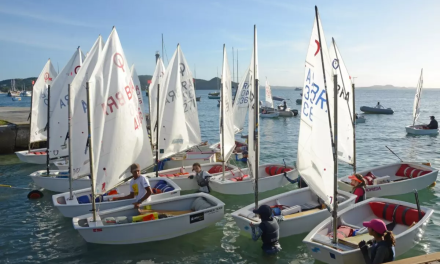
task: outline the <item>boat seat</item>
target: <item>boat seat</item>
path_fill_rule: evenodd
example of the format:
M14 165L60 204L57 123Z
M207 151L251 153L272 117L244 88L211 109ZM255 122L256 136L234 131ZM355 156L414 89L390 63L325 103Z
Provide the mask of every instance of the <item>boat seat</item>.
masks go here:
M390 180L390 176L386 175L388 176L376 177L373 181L373 185L376 185L381 184L388 183L392 180Z

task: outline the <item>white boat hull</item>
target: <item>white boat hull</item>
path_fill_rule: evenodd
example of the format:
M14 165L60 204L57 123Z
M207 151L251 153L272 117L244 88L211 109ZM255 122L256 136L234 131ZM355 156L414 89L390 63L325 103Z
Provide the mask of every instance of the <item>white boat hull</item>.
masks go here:
M216 156L214 152L187 152L181 155L177 155L172 157L171 160L166 161L164 165L164 170L185 166L191 166L195 163L203 164L216 162Z
M418 125L414 126L407 126L405 127L406 131L408 134L419 135L435 135L439 133L439 130L437 129L424 129L422 125Z
M326 208L315 212L292 218L286 219L283 221L279 222L280 230L280 237L286 237L303 233L308 232L318 225L320 223L331 215ZM277 205L277 199L281 205L292 206L313 202L317 203L317 197L308 187L300 189L294 190L264 199L258 202L259 206L265 204L271 206ZM251 230L250 226L251 220L240 215L251 217L255 214L251 211L255 208L255 204L251 204L236 211L231 214L240 229L249 235L251 235ZM349 207L355 202L356 196L347 192L339 191L339 195L345 196L346 200L338 204L338 211Z
M356 120L356 124L363 123L367 122L366 121L366 118L362 116L360 116L356 119L354 120Z
M340 244L334 246L342 249L342 251L316 241L316 237L320 235L324 236L332 231L332 218L331 216L317 226L305 237L303 241L307 246L313 257L317 260L331 264L341 264L364 263L363 256L359 249L349 248ZM393 231L396 242L395 252L396 257L403 254L409 250L420 241L423 236L425 226L434 210L421 206L421 210L425 212L425 216L414 226L408 229L408 226L397 224ZM346 226L347 224L362 227L362 222L378 218L371 210L369 206L369 202L382 202L396 204L416 209L416 205L410 203L394 200L382 198L372 198L340 211L338 215L338 224L341 224L341 218ZM390 222L384 219L385 224Z
M60 170L68 170L69 168L69 162L65 160L61 160L61 161L54 162L54 165Z
M49 170L50 176L45 176L47 170L40 170L29 175L36 185L47 190L60 193L69 191L69 177L63 178L56 178L57 174L59 176L60 171L56 170ZM78 190L90 187L91 185L90 179L87 177L83 177L85 178L76 179L72 181L72 190ZM68 173L61 176L68 176Z
M182 191L195 190L200 189L195 178L191 179L187 177L196 174L192 170L192 165L190 166L186 166L182 168L178 168L171 169L159 171L160 177L167 177L174 181L181 189ZM215 163L211 163L201 164L201 169L208 172L213 166L223 165L220 161ZM181 169L185 172L188 172L189 174L178 176L173 176L173 174L177 174L181 172ZM156 172L146 173L146 176L152 178L156 176ZM225 163L225 166L231 169L235 169L238 167L228 164L227 166ZM221 173L211 173L212 176L220 175ZM163 176L165 175L171 175L169 176Z
M237 169L231 172L229 171L225 173L225 180L223 180L223 174L211 178L210 183L210 187L213 191L224 194L233 195L239 195L250 194L254 193L254 178L248 177L240 181L231 181L231 179L238 176L249 175L249 168L239 170ZM283 165L275 164L266 164L264 165L260 165L259 170L258 188L258 192L260 193L276 189L285 185L289 183L285 177L283 173L271 176L266 173L265 168L269 166L274 166L283 167ZM298 177L298 173L295 168L287 167L293 169L285 174L291 179L295 179Z
M141 205L151 205L152 209L159 210L189 210L193 201L198 197L203 197L215 205L209 208L181 215L160 219L142 222L110 225L104 225L101 219L108 217L123 216L132 216L139 214L131 205L98 212L96 222L92 222L92 215L90 214L72 218L73 226L87 242L101 244L130 244L150 242L170 239L201 230L221 220L224 215L224 203L218 199L210 195L202 193L193 194L170 198L157 201L145 202Z
M390 176L391 183L372 185L368 185L366 189L366 198L374 197L378 197L398 195L409 193L412 193L414 189L419 190L429 187L432 183L436 181L438 173L438 170L428 166L422 165L419 163L413 162L409 163L405 162L406 163L396 163L389 165L381 166L360 172L360 174L365 175L370 172L377 176ZM419 176L415 178L409 178L402 180L406 177L396 176L396 172L402 164L406 164L431 172L425 175ZM338 187L343 190L348 192L352 191L353 186L351 186L349 176L345 176L345 177L338 179ZM395 182L393 180L401 180Z
M92 209L92 203L80 204L78 201L78 197L91 194L91 188L86 188L81 190L73 191L73 199L70 201L70 192L67 192L51 196L54 205L64 217L74 217L90 213ZM180 195L180 188L172 180L165 178L152 178L148 179L151 187L154 188L158 182L162 180L167 182L168 186L173 186L174 190L168 192L153 194L146 201L154 201L167 198L178 196ZM132 204L136 201L136 197L132 199L114 201L107 201L96 203L97 208L101 211ZM130 181L129 181L115 188L119 194L112 197L121 197L130 194Z
M27 150L23 151L19 151L15 152L15 153L19 159L23 162L27 163L40 164L46 164L47 159L47 155L46 153L38 155L34 154L36 152L46 152L47 150L46 148L43 148L39 149L34 149L30 152Z

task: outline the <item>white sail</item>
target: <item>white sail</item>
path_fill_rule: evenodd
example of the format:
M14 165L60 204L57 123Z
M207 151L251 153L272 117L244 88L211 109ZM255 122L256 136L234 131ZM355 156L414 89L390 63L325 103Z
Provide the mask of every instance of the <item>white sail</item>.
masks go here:
M35 83L33 87L32 96L31 120L30 129L30 143L44 141L47 139L47 133L46 129L47 123L47 116L48 94L48 86L51 85L57 76L57 73L54 68L52 64L50 58L45 65L43 69Z
M131 68L131 75L135 89L136 89L136 93L138 97L138 104L144 114L145 108L145 103L142 96L142 91L139 77L138 76L137 72L133 64ZM143 120L145 117L146 116L143 116Z
M417 87L414 101L413 112L413 127L415 124L420 114L420 109L422 92L423 84L423 70L422 68L421 73Z
M354 144L353 139L354 131L353 122L354 112L352 96L352 86L351 77L348 72L340 53L335 42L333 41L329 51L330 59L334 74L338 75L337 82L338 80L338 92L337 90L338 98L338 159L349 164L354 164ZM334 101L330 99L330 108L333 112ZM333 82L327 84L333 88ZM327 80L332 80L329 75Z
M155 145L156 143L156 133L157 127L156 129L157 115L157 87L159 83L160 85L159 89L163 89L163 81L165 73L165 68L163 62L160 57L157 62L155 70L153 74L151 82L149 86L149 94L148 99L149 97L150 121L151 132L150 136L152 144ZM165 103L162 97L161 102Z
M92 74L98 63L103 47L102 37L100 35L89 52L87 57L77 75L71 84L70 98L71 118L71 125L72 129L69 133L69 139L72 143L72 148L70 151L70 159L72 171L72 177L76 178L90 173L88 141L87 102L87 98L86 83L89 81Z
M220 113L221 118L220 141L222 147L221 150L222 160L227 161L230 155L235 147L235 138L233 118L232 99L231 75L227 58L227 54L224 46L223 53L223 58L222 79Z
M160 137L158 149L159 149L159 160L160 160L192 147L200 143L200 128L198 125L198 115L195 101L195 97L192 81L192 76L186 61L182 61L183 56L179 44L166 70L163 80L163 88L161 87L159 93L159 133Z
M260 156L259 153L259 147L257 152L257 146L259 146L259 130L258 126L259 122L259 103L256 99L257 95L259 98L259 91L258 87L255 87L255 80L258 80L258 54L257 43L256 28L255 31L255 48L256 48L253 52L251 63L250 71L251 77L251 83L249 86L249 92L250 90L249 99L248 134L248 165L253 178L255 176L258 169L258 162L256 158ZM257 108L257 111L254 109Z
M266 78L265 93L266 91L265 96L265 106L268 107L273 108L273 102L272 97L271 88L267 79Z
M321 52L326 70L327 85L331 85L331 65L329 59L324 33L320 25L321 40L321 44L319 40L317 23L315 19L305 63L305 72L301 111L301 117L298 143L297 164L297 168L301 176L315 193L320 197L331 210L333 209L334 173L334 169L330 129L329 124L328 112L326 101L327 100L324 82L323 67L321 60ZM329 98L333 98L332 89L327 88Z
M50 89L50 118L49 122L50 136L49 140L50 158L64 157L68 155L68 86L73 81L80 69L84 60L84 56L79 46L72 57L54 81Z
M188 135L189 145L193 146L197 145L201 143L201 134L199 122L198 112L196 100L196 96L194 86L194 79L188 64L181 49L180 50L180 44L177 49L177 53L179 58L181 76L179 76L182 91L184 108L185 115L186 125L188 131Z
M240 82L236 94L233 106L233 110L234 122L235 134L243 130L247 112L248 112L249 108L249 89L251 82L251 68L254 65L250 65L246 73Z
M130 70L121 45L116 29L114 27L104 47L96 68L93 72L89 84L89 90L91 122L91 131L93 163L93 171L95 194L101 194L112 188L122 180L131 175L130 166L134 162L140 164L141 168L145 168L153 164L153 159L142 108L139 102L138 94L132 80Z

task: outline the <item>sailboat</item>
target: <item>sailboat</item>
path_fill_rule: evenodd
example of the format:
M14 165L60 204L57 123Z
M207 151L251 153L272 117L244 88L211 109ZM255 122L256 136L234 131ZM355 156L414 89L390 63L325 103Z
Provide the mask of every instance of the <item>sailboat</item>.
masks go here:
M340 149L339 139L345 141L344 136L349 136L349 133L339 135L342 129L339 123L340 105L344 101L338 98L347 98L344 83L348 80L346 72L341 69L342 61L337 51L333 39L333 46L335 50L336 58L329 57L325 40L318 13L317 7L315 7L316 20L315 25L318 29L312 36L311 47L314 39L316 44L315 48L320 56L316 57L306 67L314 78L314 87L325 87L322 93L317 92L317 94L326 95L323 102L327 104L327 108L313 107L313 125L311 133L312 145L311 153L316 152L317 142L322 152L308 161L312 165L311 169L303 166L308 163L299 156L298 161L300 174L324 202L332 215L317 226L302 240L306 245L315 259L328 263L360 263L364 260L357 244L362 240L368 241L371 237L366 232L355 236L340 238L338 234L341 228L361 229L363 221L368 221L378 217L388 223L394 219L393 215L394 209L408 212L407 216L397 220L393 230L396 240L396 256L403 253L414 245L415 237L420 234L419 230L426 222L433 211L427 208L421 208L418 213L413 204L390 199L376 198L366 200L337 212L338 205L337 174L338 159L345 160L352 160L347 150L351 147L347 145ZM328 184L324 186L316 185L318 177L317 172L323 174L331 173L332 177L328 177ZM327 88L326 77L331 72L333 76L333 88ZM303 102L307 100L307 85L304 90ZM325 124L315 133L315 124ZM314 137L318 132L323 135L318 139ZM300 144L308 141L302 141L302 129L300 135ZM338 72L342 81L338 81ZM409 227L414 222L411 220L417 220L415 224ZM322 97L318 97L317 105ZM390 215L386 211L390 209ZM331 63L330 58L334 59Z
M266 77L266 84L265 89L266 95L265 99L264 106L262 106L262 110L260 114L260 117L265 118L272 118L280 116L280 113L276 110L274 108L272 97L271 87L270 86Z
M297 177L297 172L291 167L287 167L277 164L269 164L259 165L259 141L257 128L259 123L259 114L258 99L259 95L258 86L258 64L257 49L256 26L254 29L254 50L251 64L252 69L250 76L251 81L248 107L249 115L248 121L249 127L248 151L249 155L247 160L249 168L245 169L225 172L222 176L211 177L210 184L211 189L222 194L237 195L249 194L254 193L258 190L258 192L264 192L278 188L288 183L285 175L289 175L289 177ZM223 73L226 83L230 84L230 75L226 66L225 71ZM223 100L227 100L231 93L230 89L226 89L224 84L223 92L228 95ZM233 131L232 127L228 127L224 124L227 131ZM222 119L227 118L226 113L222 113ZM226 125L233 126L232 122ZM230 137L232 138L231 132L228 132ZM230 149L226 149L226 151L221 153L225 153ZM255 188L258 183L258 189ZM226 57L224 60L227 61Z
M29 141L28 150L16 152L17 157L23 162L28 163L45 164L47 159L47 148L31 149L32 143L47 141L47 119L48 91L49 87L57 76L57 73L54 68L50 59L48 59L33 87L33 95L31 99L30 114L30 122Z
M334 192L333 187L334 179L331 143L329 129L329 120L326 112L327 108L324 84L324 80L321 75L322 71L320 53L328 54L324 36L322 39L324 44L319 45L318 30L318 25L315 21L313 28L305 64L304 89L301 120L298 143L297 166L299 173L310 187L294 190L258 201L236 211L231 214L241 230L247 233L251 234L250 224L261 222L252 211L262 204L281 209L280 213L285 220L279 223L281 238L310 231L318 224L329 216L329 212L333 207L334 197L337 196L339 202L338 206L339 210L353 206L356 196L345 191ZM315 98L309 95L311 85L318 88ZM313 103L313 117L310 116L310 107Z
M423 70L422 68L421 73L417 87L414 101L413 112L413 124L410 126L406 126L406 131L408 134L419 135L430 135L437 134L439 133L439 129L425 129L426 125L417 125L415 124L417 121L419 117L420 113L420 109L422 92L423 84Z
M87 102L90 166L92 185L92 196L103 194L117 185L121 179L127 178L128 170L133 160L140 164L142 168L153 164L151 147L149 143L145 125L139 112L130 110L138 109L138 97L134 88L124 54L116 31L114 28L103 50L102 55L87 85ZM216 198L206 194L193 194L184 196L174 197L158 201L144 201L138 209L130 205L97 212L95 200L92 199L92 214L74 217L73 222L74 227L87 242L105 244L132 244L167 239L200 230L221 219L224 214L224 204ZM99 102L108 100L108 96L121 92L125 102L118 110L111 113L108 104L104 113ZM176 94L168 104L167 108L184 111L184 100L181 85L174 88ZM165 76L165 84L170 83L177 84L176 71L180 73L185 65L183 60L178 59L183 65L174 62L169 65L171 75ZM172 151L173 146L167 145L159 145L165 155ZM196 199L204 201L207 206L193 205ZM165 143L175 143L175 137L166 137ZM176 129L170 129L174 136L179 136ZM117 149L121 151L105 151L106 148ZM166 108L159 105L159 113ZM116 129L120 133L106 133ZM167 90L162 89L159 96ZM114 55L118 56L118 60L114 60ZM121 87L130 87L121 91ZM190 140L182 143L187 145ZM169 124L163 124L166 129ZM157 218L160 212L161 218Z

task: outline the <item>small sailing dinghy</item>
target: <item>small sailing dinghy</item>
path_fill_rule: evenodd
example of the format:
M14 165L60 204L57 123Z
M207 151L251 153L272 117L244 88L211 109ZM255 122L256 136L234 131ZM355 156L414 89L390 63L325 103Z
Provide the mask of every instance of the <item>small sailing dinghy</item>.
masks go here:
M332 211L332 215L316 227L302 240L307 246L315 259L326 263L336 264L349 263L362 263L364 259L357 246L361 239L367 241L371 238L361 231L352 239L344 232L362 229L362 222L378 218L388 223L395 219L395 226L392 231L396 236L396 254L402 254L413 246L421 234L420 228L426 223L433 211L428 208L422 208L422 212L417 212L415 205L401 201L379 198L372 198L349 207L341 211L337 211L337 203L330 203L327 207ZM345 89L344 81L348 81L346 69L342 69L343 62L333 38L334 55L336 56L331 63L328 57L321 55L322 67L328 69L333 66L333 89L327 89L327 98L335 98L328 103L335 109L331 114L332 107L328 108L328 119L338 124L337 128L330 123L330 129L332 133L334 172L337 172L337 159L351 161L351 145L340 144L339 140L343 142L346 135L350 137L350 133L345 132L338 119L341 104L337 98L344 97L338 88ZM337 201L337 173L331 186L335 195L331 196L331 190L324 188L323 192L317 192L318 196L325 202L327 197ZM321 49L326 48L325 39L320 21L317 8L315 6L316 22L320 29L317 33L316 42ZM318 190L313 179L304 172L311 172L302 170L299 162L299 171L313 191ZM324 117L321 111L313 111L313 128L315 128L317 118ZM322 77L315 73L314 83L319 86L320 82L325 75L325 70L317 68L324 73ZM322 142L327 144L320 144L321 152L329 152L324 150L331 144ZM321 155L320 164L324 164L324 156ZM337 78L337 73L341 74L341 83ZM402 217L394 217L394 211L398 215ZM311 65L318 65L315 60ZM325 171L330 169L327 164ZM343 123L348 119L342 118ZM300 132L300 145L302 144ZM347 109L355 109L351 107Z
M66 105L63 108L73 108L73 115L71 119L73 123L74 131L70 132L69 124L65 124L66 128L66 134L62 135L57 125L49 126L49 138L53 136L50 132L54 131L58 131L58 137L62 137L62 142L53 140L60 146L54 144L54 150L50 147L50 157L52 157L52 153L56 153L58 157L62 156L67 157L58 164L62 168L68 167L71 149L66 144L71 145L69 141L73 133L79 134L78 144L73 145L79 155L84 159L80 161L78 166L75 166L75 171L80 172L75 175L71 185L73 190L83 189L91 186L90 182L88 166L82 165L88 163L88 154L85 150L87 145L87 127L85 106L85 95L79 101L77 106L68 106L71 101L65 101ZM73 93L70 97L68 86L83 88L86 81L85 77L90 75L95 66L99 56L99 52L102 48L102 41L100 35L95 42L83 64L82 61L82 53L79 47L69 62L54 81L52 89L58 88L63 91L58 91L58 94L64 94L64 87L65 85L67 95L62 99L74 97ZM58 171L54 170L49 171L49 167L45 170L37 171L29 175L36 185L50 191L59 192L65 192L69 191L70 174L68 170L66 171L62 170ZM56 114L48 118L56 117L62 119L61 115ZM55 104L59 108L62 101L58 100ZM69 122L68 112L64 118ZM52 98L50 88L48 97ZM82 66L77 68L81 61ZM49 104L54 99L49 99ZM67 130L70 134L67 138ZM85 170L80 170L83 166Z
M268 82L267 78L266 77L265 94L265 102L263 103L262 110L260 113L260 117L265 118L272 118L280 116L280 112L278 110L274 109L274 106L272 96L271 88ZM290 109L289 108L289 113L292 114L290 111Z
M367 182L366 191L366 197L378 197L398 195L412 192L414 189L419 190L426 188L436 181L439 171L429 166L414 162L403 162L377 167L359 172L359 173L363 175ZM339 188L345 191L351 191L354 187L350 184L351 180L347 176L338 179L338 184Z
M73 217L88 214L92 208L91 200L92 200L91 194L92 192L90 187L81 190L73 191L71 197L69 192L53 195L52 200L54 205L64 217ZM113 189L106 192L105 194L95 198L95 201L99 210L105 210L132 204L136 202L136 198L113 201L112 199L116 197L122 197L130 194L130 182L128 181L123 184ZM166 178L150 178L148 180L153 191L153 194L146 201L154 201L171 197L180 196L180 187L171 180Z
M422 94L423 82L423 70L422 68L421 73L417 87L414 101L413 110L413 122L412 126L407 126L405 127L406 131L408 134L419 135L434 135L439 133L439 129L430 129L426 128L426 125L417 125L415 124L419 117L420 113L421 98Z
M57 73L52 64L50 58L43 68L33 87L33 95L31 99L30 116L29 146L28 150L15 152L17 156L24 163L45 164L47 160L47 148L31 149L31 144L33 143L47 140L47 132L46 128L47 122L47 112L48 90L53 80L57 77Z
M337 169L332 158L332 144L329 131L330 127L326 104L313 110L313 122L311 122L307 106L311 104L313 97L304 97L302 108L306 111L301 117L298 144L298 150L297 161L299 172L303 178L311 187L294 190L261 200L236 211L231 214L242 231L251 233L250 223L257 224L261 221L254 216L253 210L264 204L274 208L275 215L283 217L283 221L279 222L280 230L280 237L285 237L310 231L323 220L330 216L328 208L339 210L346 208L354 204L356 196L345 191L337 190L333 188L336 175L332 171ZM325 88L322 76L321 53L328 54L327 47L323 36L323 44L318 46L318 52L316 44L319 39L317 22L315 21L305 63L306 67L304 81L305 91L310 86L310 77L315 75L314 84L318 87L322 87L324 94ZM347 148L352 147L353 140L339 142L344 146L340 151L343 155ZM352 125L350 117L345 122L341 120L340 125L349 132ZM346 103L339 107L345 111L339 115L344 118L348 108ZM258 179L258 192L261 185L261 179ZM338 201L338 205L333 205L334 201L333 196ZM298 177L297 172L294 178ZM341 101L345 101L345 97Z
M356 118L355 120L356 124L361 123L365 123L366 121L366 120L365 116L356 114Z
M130 109L137 109L142 100L139 94L135 91L123 51L115 28L113 28L97 65L93 72L87 85L88 140L90 173L91 173L92 197L104 194L118 185L122 179L127 179L128 169L133 162L140 164L141 168L153 164L151 148L143 119L142 112L130 112ZM194 232L220 220L224 214L224 203L210 195L200 193L190 195L173 197L162 200L149 202L145 201L140 205L140 210L132 205L124 206L98 212L96 202L92 198L92 214L72 218L73 226L87 242L105 244L129 244L163 240ZM114 94L127 85L130 90L122 91L125 103L119 110L108 115L103 111L99 102L106 101L109 94ZM179 58L170 64L165 77L165 83L170 83L170 77L174 77L177 70L181 73L187 68L187 63ZM175 86L176 97L166 106L184 112L184 97L180 86ZM106 145L121 151L105 151ZM173 147L169 146L164 152L171 152ZM180 57L179 46L175 56ZM120 133L107 133L116 129ZM114 59L115 54L119 55L118 60ZM168 147L166 144L158 147ZM167 137L164 141L171 141ZM161 109L158 104L158 113Z
M197 193L155 201L145 202L141 204L140 209L133 208L133 204L103 211L96 213L96 219L94 222L92 214L75 217L72 219L74 227L87 242L101 244L130 244L150 242L170 239L201 230L221 220L224 215L224 208L225 204L218 199L210 195L203 193Z
M393 222L394 209L396 209L395 215L404 217L396 217L396 224L392 231L396 242L395 255L397 257L408 251L418 243L423 235L426 226L434 210L423 206L420 207L422 216L419 220L419 213L415 204L401 201L382 198L371 198L339 212L336 224L339 228L343 228L353 230L358 230L363 228L363 222L375 219L382 219L387 225ZM357 244L363 240L367 241L373 238L368 232L347 237L338 238L338 244L332 243L332 223L334 220L330 217L318 225L307 235L303 241L307 246L314 258L320 261L331 264L343 264L364 263L364 258Z
M242 195L254 193L254 185L255 181L259 180L261 185L260 192L264 192L278 188L288 183L285 177L285 172L292 176L297 172L292 168L287 168L281 165L273 164L269 164L258 166L259 160L259 140L255 131L259 121L258 96L258 71L256 29L255 27L254 38L254 49L251 66L253 74L251 81L253 85L250 91L248 107L249 111L249 132L248 147L249 156L247 160L250 168L244 170L224 172L222 176L218 176L210 178L210 186L212 190L224 194ZM222 101L221 122L222 158L226 159L234 149L234 132L231 113L227 111L231 93L230 85L231 83L230 74L227 61L226 51L224 49L224 54L222 80Z
M283 216L283 221L279 222L280 232L280 237L286 237L311 231L315 227L324 220L330 216L329 212L326 209L319 201L318 196L312 192L311 188L307 187L287 192L258 201L258 205L268 205L274 208L280 208L279 214ZM231 214L240 229L246 233L252 234L251 233L250 223L257 225L261 222L260 219L254 217L255 204L251 204L236 211ZM348 192L342 191L338 191L339 210L345 209L354 204L356 196ZM261 179L259 179L259 190L261 185Z

